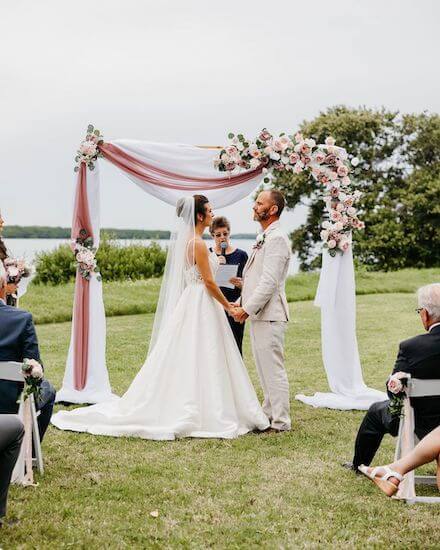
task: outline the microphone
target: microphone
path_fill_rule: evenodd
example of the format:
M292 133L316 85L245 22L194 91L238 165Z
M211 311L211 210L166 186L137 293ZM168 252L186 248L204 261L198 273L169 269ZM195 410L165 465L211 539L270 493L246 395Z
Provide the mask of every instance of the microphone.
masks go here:
M226 255L226 250L228 247L228 246L227 242L221 242L220 245L221 251L221 255L225 257Z

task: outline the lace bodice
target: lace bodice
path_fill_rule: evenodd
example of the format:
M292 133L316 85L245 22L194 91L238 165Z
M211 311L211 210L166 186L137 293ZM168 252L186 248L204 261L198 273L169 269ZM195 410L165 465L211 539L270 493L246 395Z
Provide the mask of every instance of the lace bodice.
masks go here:
M203 280L198 269L199 268L195 264L185 269L185 280L187 284L203 283ZM214 252L209 252L209 261L212 272L215 277L219 264L217 256Z

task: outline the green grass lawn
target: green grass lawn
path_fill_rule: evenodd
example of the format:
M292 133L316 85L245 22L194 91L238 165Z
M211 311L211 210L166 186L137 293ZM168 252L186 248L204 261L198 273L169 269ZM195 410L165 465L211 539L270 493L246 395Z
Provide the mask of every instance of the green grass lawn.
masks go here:
M102 437L59 431L51 426L43 444L46 472L38 488L12 487L10 498L9 517L20 519L18 525L5 528L0 534L1 548L300 548L439 548L440 507L431 505L410 506L387 499L367 480L342 469L340 462L351 458L354 438L363 413L314 409L294 400L294 394L328 390L321 360L319 312L309 300L291 303L292 318L287 337L287 367L291 386L293 431L282 435L250 434L233 441L207 440L181 440L173 442L158 442L135 439ZM406 293L389 293L358 296L358 336L365 381L370 385L381 389L393 365L399 340L421 332L414 295ZM126 389L144 360L152 322L152 313L108 318L107 357L112 386L120 394ZM38 332L48 376L58 388L62 379L70 332L70 323L38 325ZM386 438L377 458L378 463L391 460L393 454L393 440ZM391 286L409 293L409 286L421 283L414 271L413 280L395 279ZM246 335L245 361L261 397ZM434 494L434 489L427 488L424 494ZM158 511L157 519L149 514Z

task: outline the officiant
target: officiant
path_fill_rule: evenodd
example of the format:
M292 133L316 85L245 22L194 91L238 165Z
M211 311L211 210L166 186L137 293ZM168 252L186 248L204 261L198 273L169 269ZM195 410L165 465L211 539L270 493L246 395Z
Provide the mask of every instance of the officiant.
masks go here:
M231 230L230 223L226 217L222 216L218 216L214 218L210 227L210 233L214 240L214 252L217 254L220 264L237 265L237 276L231 279L230 281L234 288L220 287L223 294L229 302L235 302L241 297L242 279L242 275L244 267L248 259L247 253L243 250L233 247L230 241L230 236ZM231 316L227 315L227 318L232 330L236 343L242 355L242 346L244 331L244 323L237 323Z

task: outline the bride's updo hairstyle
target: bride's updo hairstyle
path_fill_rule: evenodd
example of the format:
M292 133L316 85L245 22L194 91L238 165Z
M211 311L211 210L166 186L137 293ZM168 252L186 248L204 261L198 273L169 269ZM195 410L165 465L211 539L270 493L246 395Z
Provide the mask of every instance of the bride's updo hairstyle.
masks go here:
M194 222L196 225L198 221L197 216L198 214L202 215L204 220L206 214L205 209L205 205L210 202L207 197L203 195L193 195L194 203ZM183 218L186 222L190 221L186 219L187 214L185 207L186 199L181 197L177 202L176 206L176 210L177 216Z

